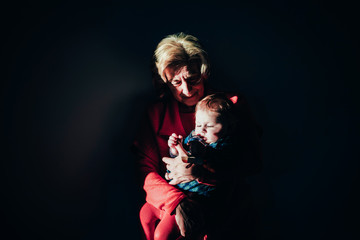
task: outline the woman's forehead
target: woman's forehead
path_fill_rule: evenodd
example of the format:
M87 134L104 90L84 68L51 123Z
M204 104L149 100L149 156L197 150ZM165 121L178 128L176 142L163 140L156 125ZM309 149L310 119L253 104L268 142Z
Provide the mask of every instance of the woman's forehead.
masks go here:
M191 64L189 65L170 66L168 67L164 71L168 79L169 80L173 79L175 76L180 74L191 75L200 73L200 67L196 64Z

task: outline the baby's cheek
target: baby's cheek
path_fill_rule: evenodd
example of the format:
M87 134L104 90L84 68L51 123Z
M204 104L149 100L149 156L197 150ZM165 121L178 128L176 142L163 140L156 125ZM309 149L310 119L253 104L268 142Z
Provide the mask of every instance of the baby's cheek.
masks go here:
M219 133L213 133L212 132L211 137L214 142L218 140L219 136Z

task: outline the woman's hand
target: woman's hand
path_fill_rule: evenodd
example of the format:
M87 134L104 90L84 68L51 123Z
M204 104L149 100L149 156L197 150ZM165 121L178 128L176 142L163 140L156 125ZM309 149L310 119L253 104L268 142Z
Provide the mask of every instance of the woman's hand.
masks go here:
M183 161L183 159L187 159L187 154L183 147L179 143L176 147L176 151L177 150L179 155L175 158L171 158L165 157L161 160L166 163L166 167L168 171L171 171L165 174L165 179L167 180L171 180L168 184L175 185L182 183L189 182L195 179L195 178L196 177L192 176L192 171L193 165Z

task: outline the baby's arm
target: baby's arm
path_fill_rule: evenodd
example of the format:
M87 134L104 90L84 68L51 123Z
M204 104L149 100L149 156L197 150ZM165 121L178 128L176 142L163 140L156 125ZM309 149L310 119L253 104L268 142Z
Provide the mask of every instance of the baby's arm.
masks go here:
M178 145L182 143L183 137L180 135L178 135L174 133L169 137L168 142L168 147L169 145L171 155L176 156L179 154L176 148Z

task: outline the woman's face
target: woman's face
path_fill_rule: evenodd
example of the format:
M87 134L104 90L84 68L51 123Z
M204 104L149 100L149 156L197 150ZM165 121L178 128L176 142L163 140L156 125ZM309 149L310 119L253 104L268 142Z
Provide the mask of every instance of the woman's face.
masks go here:
M204 94L204 81L201 76L200 70L197 64L192 64L194 65L180 67L175 69L173 68L165 68L164 72L167 79L167 83L175 99L180 102L188 106L192 106L196 105L199 100L203 98Z

